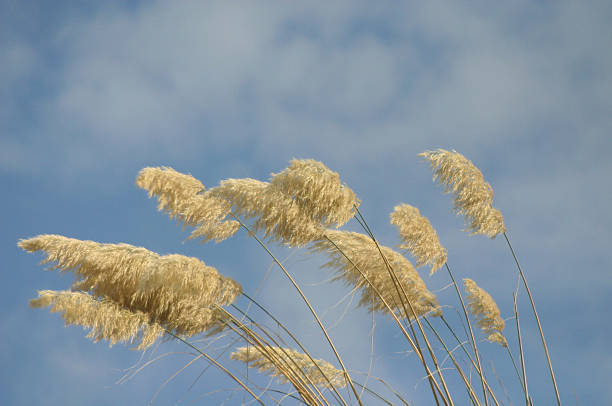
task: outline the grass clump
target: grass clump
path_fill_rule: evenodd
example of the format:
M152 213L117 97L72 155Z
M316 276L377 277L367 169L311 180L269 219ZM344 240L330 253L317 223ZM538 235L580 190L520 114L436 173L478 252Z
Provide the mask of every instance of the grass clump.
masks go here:
M240 284L200 260L176 254L162 255L127 244L104 244L54 235L43 235L19 241L18 246L29 252L44 251L46 263L54 263L54 269L74 274L75 279L69 291L41 291L31 302L32 307L50 307L52 312L60 312L67 323L87 327L93 340L135 343L140 351L149 347L161 337L178 340L199 353L200 357L236 382L254 402L278 404L289 400L309 405L395 403L408 404L400 389L390 387L383 377L372 378L368 373L364 383L355 378L360 373L346 367L351 364L341 356L319 315L287 267L272 254L268 244L277 243L290 248L307 247L309 253L328 257L324 267L333 270L333 280L340 280L360 294L359 305L393 320L408 350L414 354L428 384L433 404L442 405L502 405L482 365L483 354L470 323L474 318L488 340L505 347L522 387L521 397L530 405L518 317L516 321L521 365L519 371L504 332L505 323L493 298L469 278L464 279L467 305L448 264L448 254L428 219L415 207L402 203L389 215L400 236L399 249L415 258L417 267L428 266L431 274L444 267L457 294L460 320L451 321L412 263L400 252L380 244L359 209L360 201L351 189L340 181L340 176L318 161L293 159L289 167L271 177L268 182L252 179L228 179L207 190L198 179L166 167L142 168L135 183L159 201L159 209L193 230L189 239L224 241L243 228L272 258L310 312L335 359L330 362L314 358L292 331L248 294ZM501 211L492 207L493 190L473 163L457 152L438 149L420 154L431 165L435 178L454 197L454 211L466 218L467 232L489 236L504 235L536 317L558 405L560 400L548 351L532 295L509 240ZM232 355L211 354L194 339L200 334L212 341L218 336L232 337ZM231 370L232 359L278 379L261 388L257 382ZM338 229L353 218L364 233ZM252 305L261 311L259 320L248 311ZM467 326L463 340L458 326L461 322ZM441 360L450 360L452 367L443 367ZM241 297L249 307L238 305Z

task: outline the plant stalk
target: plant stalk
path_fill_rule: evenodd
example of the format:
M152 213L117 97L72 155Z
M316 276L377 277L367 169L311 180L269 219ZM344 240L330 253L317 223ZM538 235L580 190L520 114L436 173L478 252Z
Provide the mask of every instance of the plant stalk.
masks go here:
M547 360L550 374L551 376L554 389L558 406L561 406L561 401L552 365L548 349L541 324L535 305L534 300L527 282L525 276L519 263L517 257L508 237L506 231L503 234L512 254L516 264L519 271L520 276L529 298L533 312L535 316Z

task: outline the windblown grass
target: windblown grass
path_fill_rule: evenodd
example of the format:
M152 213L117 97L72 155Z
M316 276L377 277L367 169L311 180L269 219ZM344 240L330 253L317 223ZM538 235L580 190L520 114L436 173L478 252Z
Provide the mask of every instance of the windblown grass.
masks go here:
M19 241L18 245L28 252L44 251L44 263L55 263L54 269L72 273L76 277L69 291L39 291L39 298L31 300L32 307L47 307L62 314L66 323L90 328L89 338L134 344L143 351L163 336L179 341L198 353L197 360L206 361L233 380L257 404L296 402L309 405L354 404L409 404L403 388L391 387L384 377L376 377L350 369L351 361L342 357L319 314L288 268L270 251L269 244L277 243L290 248L307 247L307 253L328 258L323 267L333 270L332 280L340 280L359 296L358 305L381 317L389 317L400 332L399 345L414 354L406 359L406 368L421 368L431 394L431 405L501 405L498 384L494 385L482 367L487 353L471 326L474 319L486 339L506 350L522 391L518 396L531 406L519 322L515 302L516 329L508 328L494 299L471 279L464 279L467 304L448 264L448 254L428 219L415 207L402 203L389 216L399 235L399 249L416 259L416 267L430 267L430 275L444 267L457 295L457 302L442 306L410 261L400 252L380 244L359 209L360 201L350 188L341 182L339 175L315 160L293 160L288 168L272 176L268 182L252 179L228 179L207 190L198 179L166 167L142 169L135 183L159 200L159 209L193 230L189 238L221 242L242 230L267 252L309 312L334 358L327 361L315 358L297 335L260 303L241 285L200 260L176 254L164 256L129 244L104 244L54 235L43 235ZM502 233L511 251L537 321L553 384L551 391L561 405L552 365L532 294L509 239L501 212L493 207L493 190L473 163L455 151L436 150L420 154L431 165L435 178L454 199L454 212L465 217L468 232L493 238ZM218 353L199 343L222 335L232 339L232 354ZM264 386L238 370L237 361L275 379ZM519 371L507 334L516 334L521 360ZM363 233L338 229L352 219L362 228ZM462 310L456 314L444 310L455 306ZM415 382L403 382L406 388Z

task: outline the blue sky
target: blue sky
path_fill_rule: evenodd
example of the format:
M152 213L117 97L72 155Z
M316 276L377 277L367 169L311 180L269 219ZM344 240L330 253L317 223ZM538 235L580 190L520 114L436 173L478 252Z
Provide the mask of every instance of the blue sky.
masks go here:
M16 240L48 232L103 242L126 242L160 252L197 256L255 291L271 262L245 235L219 245L194 243L134 185L136 174L145 166L169 165L214 187L223 178L251 177L263 180L286 167L292 158L314 158L336 171L363 201L362 209L379 239L389 246L398 242L387 216L400 201L419 207L436 228L458 278L471 277L495 297L505 317L510 317L516 273L503 240L469 236L461 231L464 222L451 213L452 201L431 180L429 168L415 155L430 148L455 149L474 161L495 190L495 205L504 215L509 234L535 294L565 404L611 404L612 357L609 347L612 331L606 315L612 304L610 185L612 170L612 6L606 1L513 2L493 5L489 2L202 2L23 2L0 1L0 171L2 227L0 249L5 262L0 321L5 332L0 347L0 398L3 404L146 404L169 376L191 359L182 345L163 343L153 356L175 351L122 385L114 384L141 355L122 346L90 343L78 327L64 328L60 317L26 306L38 289L67 289L70 279L37 265L41 258L18 250ZM385 318L378 318L375 336L376 373L386 377L415 404L430 404L417 362ZM258 295L285 320L290 320L319 357L332 359L289 285L273 268ZM198 397L217 388L231 388L233 383L211 370L186 393L203 367L193 366L162 390L153 404L216 404L226 397ZM371 317L353 308L331 331L353 369L368 370ZM275 247L322 310L337 303L348 291L340 284L320 285L329 275L315 267L321 260ZM553 398L534 324L523 296L521 309L532 392L536 404L552 404ZM519 404L519 393L503 354L487 342L482 344ZM442 273L429 278L423 269L424 279L445 303L454 304ZM324 316L331 326L343 312L345 301ZM243 395L235 393L227 404L239 404Z

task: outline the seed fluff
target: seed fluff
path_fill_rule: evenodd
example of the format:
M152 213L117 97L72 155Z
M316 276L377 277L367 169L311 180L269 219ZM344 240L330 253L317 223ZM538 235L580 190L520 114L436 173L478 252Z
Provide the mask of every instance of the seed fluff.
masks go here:
M415 207L405 204L401 204L396 206L390 216L391 220L391 224L397 226L401 238L404 243L399 247L410 252L417 260L417 267L424 265L431 265L431 275L447 261L447 251L440 243L436 232L431 225L427 218L421 216L419 210Z
M66 272L71 270L76 277L72 287L73 291L89 292L96 298L109 300L130 311L147 313L151 320L180 334L192 335L209 330L214 332L219 326L219 311L215 310L217 305L231 304L241 292L241 286L233 279L220 275L216 269L207 265L197 259L174 254L163 256L145 249L127 244L103 244L91 241L84 241L57 235L42 235L20 241L18 245L28 252L43 251L48 255L42 263L57 263L53 268Z
M264 346L263 350L257 347L240 347L230 355L230 359L241 361L248 364L249 367L258 368L259 372L268 374L277 378L280 383L285 383L289 382L282 369L298 367L304 375L308 377L312 383L330 388L329 381L337 388L341 388L346 386L346 381L344 377L344 373L334 367L329 363L323 360L315 359L316 366L307 355L292 349L268 346Z
M325 239L320 240L311 245L311 251L324 253L331 259L323 266L334 270L336 274L334 280L343 280L350 288L356 288L361 291L360 306L368 307L370 310L388 312L387 308L376 292L377 290L394 312L398 313L402 317L414 318L412 314L406 315L402 304L403 294L401 288L397 288L390 275L387 267L374 243L370 237L360 233L328 229L325 234L336 246ZM441 315L440 307L435 295L427 289L423 281L408 259L399 253L385 246L381 246L382 251L393 269L399 283L405 292L415 312L419 316L429 313L435 316ZM367 282L355 266L367 277L376 290ZM346 259L345 254L350 260Z
M482 174L472 162L457 152L439 149L435 151L428 151L418 154L429 162L434 174L434 179L443 185L446 193L452 192L455 196L454 205L454 211L458 214L464 215L468 224L467 230L474 234L482 234L493 238L497 235L505 232L504 220L500 211L492 207L493 191L489 183L485 182Z
M499 309L497 305L490 295L483 289L478 286L473 280L465 278L464 283L465 289L468 294L468 307L473 316L478 320L478 324L481 328L482 332L486 335L488 341L499 344L506 348L507 344L506 339L502 333L505 325L505 321L501 318Z

